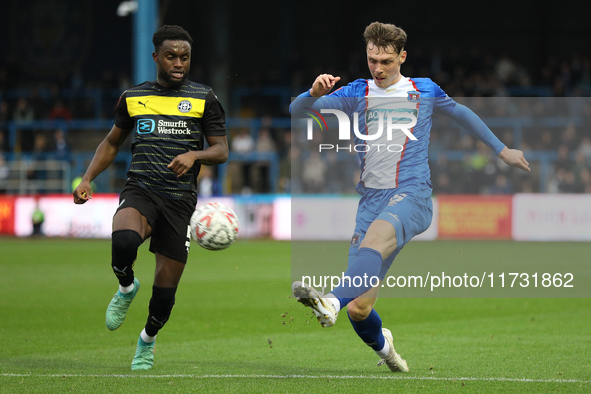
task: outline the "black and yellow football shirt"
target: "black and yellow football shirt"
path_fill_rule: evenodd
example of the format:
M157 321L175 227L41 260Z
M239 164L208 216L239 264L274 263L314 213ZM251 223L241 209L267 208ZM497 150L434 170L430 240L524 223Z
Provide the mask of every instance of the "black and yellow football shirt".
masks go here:
M188 173L179 178L167 166L176 156L191 150L204 150L204 136L226 136L225 115L224 110L210 87L186 80L179 88L166 88L154 82L148 82L132 87L122 94L117 105L115 119L116 126L126 130L133 129L132 160L128 173L128 178L137 181L140 185L148 188L169 198L177 199L196 194L197 180L200 166L197 162Z

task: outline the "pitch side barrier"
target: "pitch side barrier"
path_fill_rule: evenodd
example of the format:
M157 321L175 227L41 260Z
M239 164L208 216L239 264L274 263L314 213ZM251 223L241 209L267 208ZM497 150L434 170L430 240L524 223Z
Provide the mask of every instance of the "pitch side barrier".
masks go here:
M99 238L110 238L112 231L112 218L119 204L119 195L114 193L94 193L92 201L78 206L72 203L72 194L55 194L37 195L0 195L0 235L14 235L25 238L32 234L32 214L38 208L44 213L43 234L48 237ZM228 206L236 212L240 222L240 230L238 238L243 239L261 238L265 239L290 240L290 197L286 195L268 195L234 196L199 196L197 207L212 202L219 202Z
M433 221L427 230L413 238L412 242L435 240L482 240L552 242L559 241L588 243L591 248L591 194L516 194L507 196L461 195L442 195L433 197ZM355 196L315 196L262 194L247 196L200 196L198 205L213 201L222 202L236 211L241 221L240 238L269 238L299 242L350 242L354 231L354 222L357 200ZM68 194L25 195L24 196L0 194L0 232L20 236L27 236L31 224L30 219L36 203L46 210L47 236L70 236L67 229L73 228L71 219L81 223L80 228L91 227L103 222L107 223L105 233L89 233L89 237L110 237L110 220L118 205L118 194L95 193L92 202L84 205L72 205L72 196ZM86 209L96 209L97 213L85 212Z

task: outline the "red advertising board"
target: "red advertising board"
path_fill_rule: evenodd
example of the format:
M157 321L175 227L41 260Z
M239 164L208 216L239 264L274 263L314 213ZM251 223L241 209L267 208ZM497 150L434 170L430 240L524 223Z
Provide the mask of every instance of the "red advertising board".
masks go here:
M439 239L511 239L512 201L512 196L448 195L438 195L439 207Z
M6 196L0 195L0 234L14 235L15 201L15 197L11 196Z

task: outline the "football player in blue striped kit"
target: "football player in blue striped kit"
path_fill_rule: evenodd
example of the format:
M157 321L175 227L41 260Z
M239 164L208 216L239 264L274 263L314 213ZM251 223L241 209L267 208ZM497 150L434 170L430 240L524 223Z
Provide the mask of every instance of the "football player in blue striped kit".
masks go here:
M401 249L415 236L428 229L432 218L432 191L428 161L428 145L433 113L449 116L475 137L488 146L507 164L525 171L531 171L522 151L507 148L474 112L447 96L443 90L429 78L411 78L401 75L401 67L408 57L405 50L406 32L395 25L375 22L366 27L364 34L370 79L358 79L330 93L340 77L327 74L318 75L309 90L296 98L289 109L296 117L308 109L318 111L329 108L345 112L352 121L358 113L359 124L356 130L355 139L361 170L357 191L361 196L356 218L356 225L350 247L348 266L345 277L377 277L380 281L365 281L358 287L345 280L326 296L304 283L296 282L291 286L297 300L312 309L323 327L333 326L341 309L346 307L348 316L356 333L381 359L378 365L386 364L392 372L409 372L408 364L394 349L392 331L382 327L381 318L373 307L378 297L378 290L388 270ZM413 122L390 129L391 133L382 132L386 121L391 122L391 118L370 117L366 114L401 110ZM315 101L311 108L305 108L311 101ZM396 148L384 149L390 145Z

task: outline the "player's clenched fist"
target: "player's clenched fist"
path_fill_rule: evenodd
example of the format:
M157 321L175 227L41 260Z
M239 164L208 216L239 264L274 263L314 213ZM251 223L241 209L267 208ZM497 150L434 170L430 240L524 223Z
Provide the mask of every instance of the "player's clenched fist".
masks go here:
M309 92L312 97L320 97L325 95L329 93L335 85L341 78L337 76L338 77L328 74L322 74L317 77L312 86Z
M82 181L76 188L73 193L74 201L75 204L83 204L93 197L91 197L91 188L90 183Z

